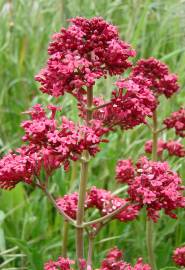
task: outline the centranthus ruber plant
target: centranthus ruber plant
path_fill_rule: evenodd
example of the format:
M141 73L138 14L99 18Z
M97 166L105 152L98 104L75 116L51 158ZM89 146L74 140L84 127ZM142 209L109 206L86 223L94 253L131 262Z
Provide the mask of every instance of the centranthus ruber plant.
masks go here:
M49 58L45 66L35 78L41 84L40 90L44 93L57 98L69 94L76 99L79 113L79 122L76 123L63 115L59 121L57 116L61 114L62 108L52 105L45 107L40 104L36 104L29 110L24 113L29 115L29 120L23 121L21 125L24 131L23 144L17 149L8 153L0 161L0 187L4 189L13 189L20 181L42 190L59 213L64 219L63 254L57 259L46 262L44 266L45 270L93 269L95 265L93 259L93 240L105 225L115 219L121 222L130 222L138 217L143 208L146 210L146 248L148 252L148 264L144 264L140 257L134 267L123 260L123 253L116 247L112 247L102 262L95 262L103 270L157 270L153 242L153 224L159 220L161 211L172 218L177 218L176 209L185 207L184 187L180 176L172 170L166 160L167 155L181 158L185 156L185 148L180 140L165 141L158 137L161 133L170 129L175 129L176 135L180 137L185 137L185 109L181 108L163 121L163 126L159 126L158 115L158 108L162 94L167 100L178 91L179 87L176 75L171 73L165 64L154 58L142 59L133 64L130 59L136 56L135 50L120 38L117 28L105 21L101 17L89 19L78 17L70 20L70 26L66 29L62 28L60 32L54 35L48 49ZM145 150L148 156L139 157L136 163L131 158L118 161L116 168L116 181L121 184L129 186L121 198L109 190L102 189L90 184L89 180L90 176L88 170L90 161L100 150L100 143L112 143L107 140L107 133L115 132L119 128L124 131L131 129L141 124L151 130L151 139L145 143ZM71 161L81 163L81 171L78 191L56 198L48 191L51 177L58 168L63 167L67 172L71 166ZM98 79L120 75L108 100L104 100L103 96L94 96L93 87ZM67 258L67 227L70 223L76 230L76 255L72 258ZM174 252L173 259L178 265L183 265L184 251L181 247ZM95 209L99 214L99 218L87 221L85 214L89 209ZM84 240L88 240L88 251L84 252Z

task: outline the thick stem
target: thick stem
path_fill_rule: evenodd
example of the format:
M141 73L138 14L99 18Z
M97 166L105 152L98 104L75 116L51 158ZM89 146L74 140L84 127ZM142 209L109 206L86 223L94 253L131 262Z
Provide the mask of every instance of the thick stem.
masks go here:
M77 226L81 226L83 224L84 214L84 208L86 192L88 173L88 169L89 155L88 151L84 151L82 155L81 174L79 189L78 205L77 216L77 220L76 222ZM84 230L83 228L77 228L76 231L76 254L79 266L79 270L80 269L80 265L79 260L80 259L84 258L84 242L83 238ZM92 110L91 110L93 102L93 90L94 89L91 88L87 89L87 111L86 124L88 125L91 123L89 123L92 118Z
M153 232L153 221L151 220L147 220L146 227L146 240L148 255L149 262L152 268L152 270L157 270L155 259L154 245ZM157 111L155 110L153 114L153 124L152 131L153 129L152 136L152 159L153 161L157 161L157 144L158 140L157 123Z
M83 224L84 214L84 207L86 192L87 183L88 171L88 163L87 161L83 161L81 165L81 175L79 191L78 207L77 216L77 220L76 222L77 226L81 226ZM77 228L76 231L76 251L77 259L80 259L84 257L83 250L83 244L84 246L83 239L83 228ZM83 154L86 155L86 153Z
M66 221L65 220L63 226L62 241L62 257L66 258L67 256L67 249L68 235L69 223Z

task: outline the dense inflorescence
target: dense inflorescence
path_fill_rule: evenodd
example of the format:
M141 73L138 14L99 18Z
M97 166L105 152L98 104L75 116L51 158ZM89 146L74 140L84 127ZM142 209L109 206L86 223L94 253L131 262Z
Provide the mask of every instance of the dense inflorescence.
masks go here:
M177 111L172 113L169 117L164 120L164 125L165 125L167 129L174 128L177 135L181 137L185 137L185 109L183 108L181 108Z
M111 100L111 104L107 106L107 114L105 120L104 120L107 125L114 126L118 125L123 129L129 129L146 122L146 116L151 117L153 112L156 107L156 101L154 96L152 92L144 85L136 83L133 79L129 79L127 80L121 80L116 83L118 89L113 91Z
M141 84L138 80L134 80L134 78L130 79L126 79L118 81L116 83L117 88L112 92L112 96L110 102L104 107L97 110L95 109L93 114L93 118L96 119L101 120L103 125L110 128L119 127L126 130L134 127L141 124L146 124L146 118L151 116L157 105L156 100L151 90L147 86L147 84ZM105 103L102 98L94 98L94 106L100 106ZM85 117L84 105L79 104L80 116Z
M85 205L85 209L93 208L97 208L99 210L101 215L106 215L113 212L115 210L125 205L125 209L123 210L114 217L113 218L117 219L122 222L124 222L135 219L137 216L139 212L139 207L136 205L129 203L126 207L127 201L127 200L118 197L114 195L109 191L103 189L99 189L95 187L93 187L87 192L86 196ZM58 198L56 201L58 207L72 218L76 219L77 208L78 200L78 193L71 193L73 194L66 195L65 194L63 198Z
M120 160L117 162L116 171L116 176L117 182L122 183L126 183L134 177L135 173L135 169L131 160Z
M159 211L163 209L166 214L173 218L177 218L173 211L174 210L181 207L184 208L185 206L185 197L183 197L182 191L184 190L184 186L181 185L182 182L178 175L172 171L171 171L167 162L157 162L149 161L146 157L142 157L137 163L135 169L135 175L131 178L127 178L127 183L129 187L128 192L130 196L131 201L136 202L140 205L140 207L146 206L148 217L156 221L158 220L159 216ZM119 162L117 168L117 178L120 178L119 182L121 182L120 176L123 174L123 181L125 182L124 174L125 168L123 166L123 172L121 172L122 167L120 161Z
M179 247L174 250L172 258L176 265L180 266L184 266L185 268L185 246L181 247Z
M82 99L83 94L86 93L86 88L93 87L95 80L107 75L117 75L122 73L132 65L128 60L129 57L135 57L135 52L131 47L131 46L120 39L117 29L112 25L106 22L100 17L89 19L78 17L70 20L72 24L66 29L62 28L60 32L55 34L51 43L48 49L49 57L46 67L36 76L36 80L41 83L41 91L54 96L57 97L67 92L71 93L79 99Z
M161 156L162 155L164 150L165 150L166 146L166 142L164 140L160 139L157 141L157 152L158 156ZM145 142L145 151L146 153L150 153L151 155L152 151L152 140L149 140Z
M176 141L171 141L173 140L169 141L166 144L166 149L167 149L170 156L185 157L185 149L184 144L183 146L180 142Z
M108 252L106 257L102 262L100 269L101 270L151 270L151 268L148 264L144 264L142 258L139 258L136 263L135 266L132 266L128 263L123 260L123 253L116 247L115 247Z
M141 124L148 125L151 129L154 140L145 142L145 152L157 154L159 159L163 161L163 152L166 151L170 156L185 157L185 147L178 141L164 141L157 138L159 133L166 129L174 128L178 136L185 137L185 109L182 108L163 121L165 128L158 129L157 113L156 109L160 102L159 96L163 95L168 99L179 90L177 76L169 71L166 65L153 57L139 60L134 67L129 59L137 54L130 45L121 40L116 28L99 17L88 19L78 17L70 20L70 26L66 29L62 28L60 32L54 35L48 49L49 58L46 65L35 78L41 85L40 90L44 93L57 97L69 93L75 97L78 105L80 120L78 124L64 117L58 118L57 115L61 108L50 104L45 110L39 103L24 113L31 117L20 125L24 129L23 144L20 148L10 152L0 159L0 188L7 189L12 189L20 182L32 184L42 189L57 209L76 227L77 235L76 245L78 269L83 270L92 270L91 261L91 242L105 223L113 219L125 222L135 220L142 208L146 208L148 218L156 222L159 217L160 210L171 217L176 218L174 210L185 207L184 187L179 176L171 170L167 162L151 161L142 156L135 165L131 159L118 161L116 169L116 179L118 183L127 184L127 196L120 198L107 190L94 187L87 189L87 175L89 158L96 155L102 142L109 142L103 136L119 127L123 130L131 129ZM79 193L75 192L64 196L55 200L47 190L49 178L55 170L62 166L68 171L71 161L81 160L82 166ZM134 267L123 260L123 253L116 247L109 251L106 257L101 264L99 270L152 270L148 264L144 264L140 257ZM120 76L111 95L110 100L105 101L103 97L93 97L93 87L98 79L109 76L120 75L129 69L131 68L129 75ZM45 264L44 270L72 270L73 261L67 258L60 257L55 261L51 260ZM185 247L175 249L173 256L174 262L180 266L185 266ZM89 222L84 222L84 211L94 207L102 218ZM87 232L89 239L89 247L87 264L83 254L83 230L92 224ZM153 265L152 258L152 231L149 231L148 238L149 259ZM148 117L153 118L153 126L147 123ZM157 149L152 149L154 141L157 141ZM44 174L45 181L41 179Z
M162 157L164 150L168 150L167 151L170 156L185 157L185 149L184 145L183 145L178 141L171 140L166 142L163 140L159 139L157 143L157 153L159 157ZM145 143L145 152L151 154L152 152L152 140L150 140Z
M170 73L168 68L165 64L158 60L152 57L151 57L147 59L142 59L138 61L132 71L132 75L135 77L139 76L141 78L145 81L146 80L149 84L150 82L150 89L151 89L158 95L163 94L168 98L169 98L175 93L179 90L179 86L177 82L177 76L174 74Z
M74 261L67 258L64 258L60 257L56 260L58 261L55 261L51 260L46 263L45 262L44 269L45 270L70 270L71 268L71 264L72 266L75 262Z
M12 189L18 182L23 181L28 183L32 182L35 176L38 177L42 168L44 168L47 175L49 176L56 169L63 165L66 170L68 169L70 161L71 160L75 161L79 159L83 151L88 150L89 154L94 156L99 150L99 144L107 141L102 139L103 134L107 132L106 128L102 127L100 121L96 120L92 120L90 126L82 125L75 125L75 123L62 116L62 121L58 122L55 118L55 115L58 108L50 105L49 108L52 114L48 117L43 107L39 104L36 104L31 110L27 112L32 118L23 122L22 126L25 132L23 137L23 141L28 143L28 145L24 145L14 152L11 152L0 160L0 188Z
M24 146L18 149L14 152L12 151L3 157L0 161L0 188L6 189L10 189L14 188L16 184L22 181L26 183L32 183L33 177L33 175L35 175L39 173L41 165L41 160L42 158L37 148L37 147L31 145L29 146Z

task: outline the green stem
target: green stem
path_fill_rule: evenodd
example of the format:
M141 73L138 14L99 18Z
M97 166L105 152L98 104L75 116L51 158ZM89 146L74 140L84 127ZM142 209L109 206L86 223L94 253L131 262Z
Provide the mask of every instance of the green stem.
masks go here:
M77 226L81 226L83 224L84 216L84 208L86 192L87 185L88 171L89 154L88 151L84 151L82 155L81 171L81 175L79 189L78 205L77 216L77 220L76 222ZM83 241L84 228L77 228L76 231L76 254L79 266L79 270L80 269L80 265L79 260L80 259L84 258L84 239ZM93 90L94 89L91 88L87 89L87 111L86 124L88 125L91 123L89 123L92 118L92 109L91 111L93 100Z
M69 224L68 222L64 220L63 228L63 232L62 245L62 257L66 258L67 256L67 250L68 234Z
M154 245L153 228L153 221L151 220L147 220L146 225L146 240L148 255L149 262L152 268L152 270L157 270L155 258ZM157 111L155 110L153 114L153 119L152 136L152 159L153 161L157 161L157 143L158 139L157 124Z
M87 266L88 268L89 266L91 270L92 268L92 262L93 248L93 242L94 238L93 237L89 237L88 251Z

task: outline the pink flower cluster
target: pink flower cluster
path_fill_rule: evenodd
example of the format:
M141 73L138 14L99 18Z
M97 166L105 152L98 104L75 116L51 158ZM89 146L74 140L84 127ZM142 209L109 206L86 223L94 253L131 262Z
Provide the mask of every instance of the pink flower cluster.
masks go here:
M67 258L64 258L60 257L56 260L58 261L55 261L51 260L46 263L45 262L44 269L45 270L70 270L71 268L70 266L75 263L74 261Z
M128 263L123 260L123 254L121 250L120 251L117 247L113 247L107 254L105 259L103 260L99 269L102 270L151 270L151 268L148 264L144 264L142 258L139 258L136 263L135 266L132 266ZM65 258L59 257L57 261L53 261L51 260L44 265L44 270L69 270L73 269L69 266L75 263L73 262L75 261L68 259L70 258ZM85 269L86 262L83 259L82 268L83 269Z
M177 82L177 76L174 74L170 73L167 66L163 63L156 59L152 57L151 57L147 59L142 59L137 62L136 66L132 69L132 74L134 77L138 76L149 83L150 83L150 88L157 94L163 94L168 98L170 97L179 90L179 86Z
M40 169L41 161L42 157L41 159L40 153L36 150L38 150L37 147L31 146L24 146L16 150L16 152L11 152L5 156L0 160L0 188L7 189L11 189L15 187L15 185L21 181L28 183L32 183L32 179L33 175L38 173Z
M182 137L185 137L185 109L183 108L181 108L177 111L172 113L169 117L164 120L164 123L167 128L167 129L174 128L176 132L176 134Z
M162 155L164 150L166 147L166 142L161 139L159 139L157 143L157 152L158 156L161 156ZM146 153L150 153L151 155L152 151L152 140L148 140L147 142L146 140L145 147L145 151Z
M137 202L140 207L146 206L148 217L155 221L157 221L159 217L159 211L163 209L166 214L173 218L177 218L173 211L178 208L182 207L183 209L185 206L185 198L182 193L185 187L181 185L181 180L177 174L170 170L169 165L165 162L156 162L150 161L145 157L140 158L135 167L133 166L131 162L127 162L127 166L123 166L122 164L126 164L126 161L119 161L117 167L116 171L117 173L116 177L120 183L126 181L129 187L128 192L131 201L135 203ZM135 170L135 175L132 174L130 178L128 176L128 171L132 171Z
M116 176L117 182L122 183L127 183L131 178L132 180L135 174L135 167L134 169L133 164L131 160L120 160L117 162L116 171Z
M181 247L179 247L174 250L172 258L176 265L180 266L184 266L185 268L185 246Z
M116 247L109 251L106 257L102 262L100 269L101 270L151 270L151 267L147 264L143 264L143 262L142 258L139 258L136 263L135 266L131 266L130 264L126 262L122 259L123 255L121 251Z
M147 86L146 84L141 84L138 80L134 80L134 78L128 79L121 80L116 83L117 89L112 92L111 102L105 107L95 111L93 115L94 119L101 120L104 126L111 128L118 126L124 129L129 129L146 122L146 117L151 117L153 112L156 107L156 100L151 90ZM94 105L97 106L104 104L103 99L94 98ZM82 103L79 107L81 116L85 117L84 105Z
M185 148L179 141L175 141L171 140L166 142L162 140L158 140L157 151L158 156L162 156L164 150L167 150L170 156L185 157ZM150 140L145 143L145 152L148 153L152 153L152 140Z
M55 34L51 43L48 49L49 57L46 67L36 76L36 80L41 83L41 90L43 92L57 97L67 92L71 93L79 99L81 99L83 94L86 93L85 87L86 88L92 87L97 79L108 74L112 76L123 73L127 68L131 67L131 63L128 60L129 57L134 57L136 53L131 47L131 46L120 39L117 29L112 25L105 21L100 17L89 19L78 17L70 20L72 24L66 29L62 28L60 32Z
M99 210L101 215L106 215L114 211L123 205L127 204L127 200L118 197L114 195L109 191L103 189L99 189L95 187L93 187L87 192L86 196L85 205L85 209L94 208L94 207L98 209ZM58 198L56 201L58 208L62 210L71 217L71 218L76 219L77 208L78 200L78 193L72 193L74 194L65 195L61 198ZM119 220L122 222L124 222L132 220L136 218L138 214L139 210L138 206L133 204L129 204L126 208L116 215L114 218Z
M98 146L101 142L105 142L107 141L102 139L102 135L107 132L107 128L102 128L100 121L96 120L91 120L91 126L81 125L76 125L71 121L64 117L62 118L62 122L58 123L55 119L55 115L58 107L52 106L48 106L51 113L50 117L47 116L45 111L40 104L36 104L31 110L27 112L31 117L31 119L23 122L22 126L25 132L22 140L28 142L28 145L23 146L19 149L17 149L15 153L11 152L0 160L0 188L12 189L19 181L32 182L35 175L39 175L41 169L43 166L48 176L56 169L63 165L66 170L68 169L71 160L78 160L83 151L87 150L91 155L95 155L99 150Z

